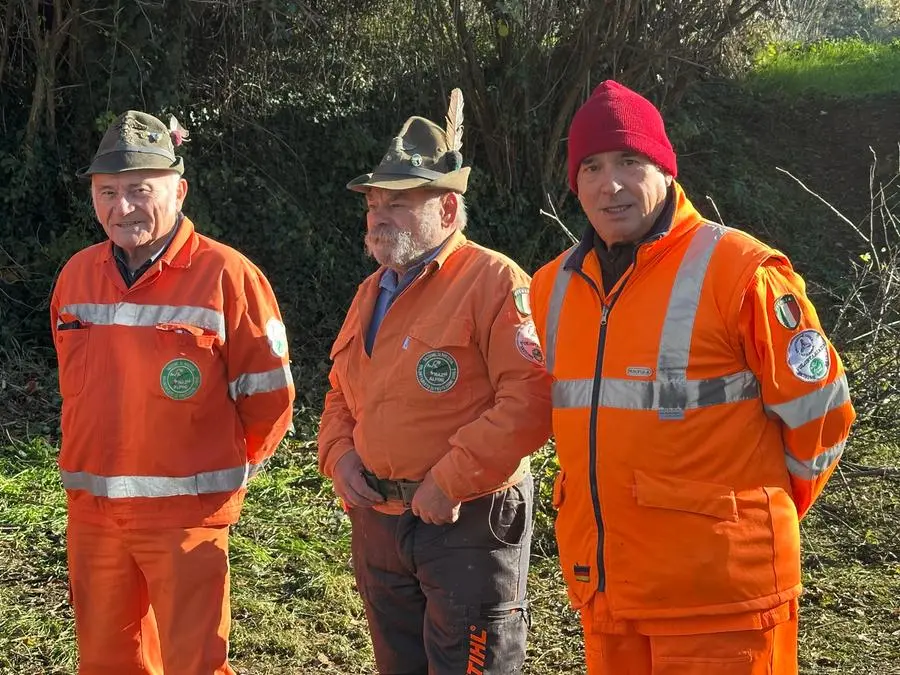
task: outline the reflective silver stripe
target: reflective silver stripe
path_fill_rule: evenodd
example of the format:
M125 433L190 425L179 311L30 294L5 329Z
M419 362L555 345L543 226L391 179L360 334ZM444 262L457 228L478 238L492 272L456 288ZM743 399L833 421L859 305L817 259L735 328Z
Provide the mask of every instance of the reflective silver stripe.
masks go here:
M224 314L213 309L192 306L146 305L122 302L113 304L100 304L84 303L68 305L61 308L60 313L72 314L81 320L99 325L116 325L140 327L155 326L162 323L181 323L215 331L221 340L225 341L225 321Z
M146 476L101 476L85 472L74 472L60 471L65 489L86 491L94 496L114 499L147 497L151 498L233 492L247 485L249 465L216 471L206 472L184 477Z
M560 318L563 303L572 272L566 269L566 265L573 254L576 247L572 246L568 251L557 271L549 302L545 330L547 344L544 349L545 361L545 367L548 373L552 374L555 364L557 338Z
M662 398L660 406L661 414L678 418L678 411L690 408L687 398L686 375L694 326L702 288L712 254L716 245L727 231L722 225L706 223L696 230L680 264L672 288L661 334L657 366L657 379L663 383L660 390Z
M851 400L846 375L841 378L816 391L783 403L765 406L767 411L779 417L788 428L795 429L815 420Z
M812 480L826 473L841 457L845 448L846 439L828 449L811 460L800 460L793 456L789 450L785 449L785 459L788 470L791 476L804 480Z
M229 384L229 393L232 399L236 400L238 396L242 395L246 396L273 391L287 387L293 382L291 373L288 364L269 371L258 373L244 373Z
M685 402L684 409L692 409L759 398L759 385L751 371L742 371L731 375L704 380L687 380L679 384L678 396ZM611 378L604 378L601 385L599 405L606 408L637 410L665 410L664 401L671 393L672 382L646 381ZM552 386L553 408L590 408L593 379L556 380Z

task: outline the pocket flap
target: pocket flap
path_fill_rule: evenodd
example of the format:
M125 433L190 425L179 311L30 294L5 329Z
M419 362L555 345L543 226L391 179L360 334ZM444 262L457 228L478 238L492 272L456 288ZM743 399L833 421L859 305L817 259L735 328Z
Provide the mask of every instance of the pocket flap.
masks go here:
M333 360L336 355L348 346L356 335L355 330L344 329L340 332L335 339L330 352L330 359Z
M437 322L416 324L410 328L409 335L432 348L449 347L462 347L470 344L472 333L471 325L468 320L457 318L450 318Z
M638 504L645 507L675 510L705 515L715 518L737 522L738 517L735 493L731 487L717 484L687 480L635 470L635 496Z

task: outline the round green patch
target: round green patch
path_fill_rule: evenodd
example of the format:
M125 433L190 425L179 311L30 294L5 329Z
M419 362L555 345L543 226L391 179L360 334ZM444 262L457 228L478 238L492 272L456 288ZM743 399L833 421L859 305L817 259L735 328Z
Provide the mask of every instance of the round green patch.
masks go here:
M459 375L459 368L457 362L451 354L443 351L428 351L418 361L416 374L418 383L426 390L435 393L442 393L448 391L457 383Z
M188 359L176 358L165 365L161 371L160 384L167 397L176 400L184 400L193 396L201 386L201 374L197 365Z

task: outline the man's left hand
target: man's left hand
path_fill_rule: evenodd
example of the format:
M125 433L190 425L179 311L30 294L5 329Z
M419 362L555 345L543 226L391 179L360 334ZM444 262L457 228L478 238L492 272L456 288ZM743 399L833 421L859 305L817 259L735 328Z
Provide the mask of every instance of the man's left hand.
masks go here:
M455 522L459 519L460 502L449 499L434 480L430 472L425 477L422 483L416 491L411 504L411 511L425 523L439 525Z

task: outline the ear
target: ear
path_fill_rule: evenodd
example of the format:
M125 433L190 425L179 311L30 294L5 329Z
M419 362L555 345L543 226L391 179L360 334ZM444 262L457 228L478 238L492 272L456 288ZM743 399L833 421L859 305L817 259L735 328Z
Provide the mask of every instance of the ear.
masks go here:
M671 186L674 179L672 175L671 175L667 173L665 175L665 180L667 188Z
M181 177L178 181L176 189L176 195L177 203L179 212L186 197L188 190L188 184L186 180Z
M441 222L443 227L450 228L455 225L457 213L459 207L459 203L456 194L452 192L446 192L441 197Z

